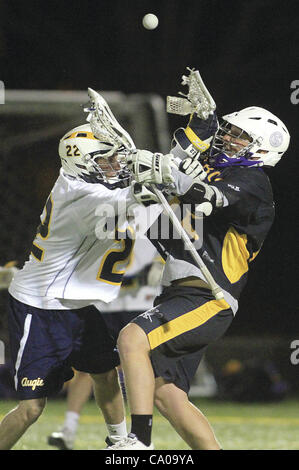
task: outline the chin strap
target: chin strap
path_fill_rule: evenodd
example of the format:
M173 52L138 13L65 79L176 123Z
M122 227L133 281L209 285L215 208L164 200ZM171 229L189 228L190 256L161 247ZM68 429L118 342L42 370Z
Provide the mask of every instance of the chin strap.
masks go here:
M218 154L210 157L210 162L213 167L218 168L223 168L235 166L258 167L264 166L262 161L254 160L249 160L248 157L243 156L237 157L230 157L224 153L220 153Z

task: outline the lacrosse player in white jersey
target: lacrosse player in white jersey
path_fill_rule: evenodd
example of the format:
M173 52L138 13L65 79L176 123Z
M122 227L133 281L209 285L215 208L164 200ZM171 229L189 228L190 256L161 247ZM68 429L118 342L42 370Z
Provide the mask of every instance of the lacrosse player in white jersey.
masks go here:
M137 237L135 241L134 248L130 262L130 265L126 271L118 298L103 307L103 303L100 302L98 309L104 317L111 334L117 337L120 329L126 325L129 319L138 315L148 309L152 307L154 298L159 294L160 290L161 271L164 264L162 258L157 255L157 251L147 237ZM90 397L92 390L92 380L89 373L80 371L76 371L75 376L68 386L67 391L67 407L63 424L59 430L52 433L48 437L48 444L62 450L72 450L75 446L76 435L80 416L83 406ZM142 206L138 206L138 211L143 219L148 216L148 210ZM123 378L123 373L119 370L119 378L124 393ZM159 209L156 204L149 209L150 212ZM136 214L136 223L140 219ZM139 232L137 226L135 231Z
M112 335L106 321L93 304L103 302L103 307L117 297L134 245L133 228L127 223L127 212L135 203L134 186L130 185L130 174L125 163L125 153L131 150L131 141L124 131L120 130L116 141L111 130L112 114L106 102L96 93L89 89L91 105L86 123L67 132L60 141L59 150L62 166L59 176L46 202L28 260L22 269L17 272L9 288L9 325L11 354L14 365L14 376L15 388L20 401L18 406L5 416L0 425L0 449L11 449L32 423L36 421L45 407L47 398L58 392L65 382L72 378L74 369L89 373L93 379L95 399L103 414L108 430L108 444L114 443L121 437L127 435L122 395L116 368L119 364L119 357L115 349L117 334ZM99 123L100 107L104 108L108 121Z

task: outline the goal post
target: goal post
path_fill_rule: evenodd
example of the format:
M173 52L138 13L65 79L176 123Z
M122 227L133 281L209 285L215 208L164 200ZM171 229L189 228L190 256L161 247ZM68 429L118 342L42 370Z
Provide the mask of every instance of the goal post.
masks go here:
M168 152L170 143L169 136L168 122L165 103L160 95L152 94L126 94L118 91L104 92L100 94L105 98L116 117L123 126L132 136L137 148L148 148L153 151ZM18 117L29 115L43 117L48 116L51 123L51 117L55 117L54 123L61 123L62 132L67 131L70 125L78 125L85 122L86 116L83 111L84 105L88 103L88 96L86 91L28 90L6 90L4 106L0 106L0 117L3 126L5 117L10 118L14 115Z

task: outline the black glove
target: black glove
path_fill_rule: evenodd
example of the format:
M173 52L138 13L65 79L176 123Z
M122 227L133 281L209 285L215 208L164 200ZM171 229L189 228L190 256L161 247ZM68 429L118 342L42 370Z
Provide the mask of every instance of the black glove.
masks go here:
M214 208L218 208L223 206L223 195L219 189L214 186L201 182L194 182L188 189L185 194L179 196L179 198L183 203L196 205L196 212L203 212L206 216L210 215Z
M197 157L208 150L214 137L214 136L218 129L218 121L216 113L215 111L207 120L203 120L194 113L191 117L187 127L177 129L174 133L174 140L177 145L172 149L172 153L176 156L178 156L182 159L185 158L184 155L192 158Z

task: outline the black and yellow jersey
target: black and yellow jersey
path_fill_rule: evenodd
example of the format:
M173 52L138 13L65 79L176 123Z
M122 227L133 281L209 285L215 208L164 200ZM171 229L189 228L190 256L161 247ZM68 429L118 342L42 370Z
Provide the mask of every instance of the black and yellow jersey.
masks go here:
M261 168L253 167L228 167L220 169L215 169L205 166L209 183L220 190L224 197L224 206L214 210L209 217L203 217L196 212L194 202L184 196L180 196L176 200L177 205L176 212L194 244L199 254L217 283L222 288L226 299L236 312L239 296L247 280L247 276L250 264L258 254L274 219L274 206L272 188L268 177ZM175 236L174 230L170 230L170 237L164 236L161 227L167 227L165 212L159 219L159 239L156 245L166 260L166 265L162 285L169 285L173 280L193 276L204 278L197 267L189 251L185 249L182 240Z

